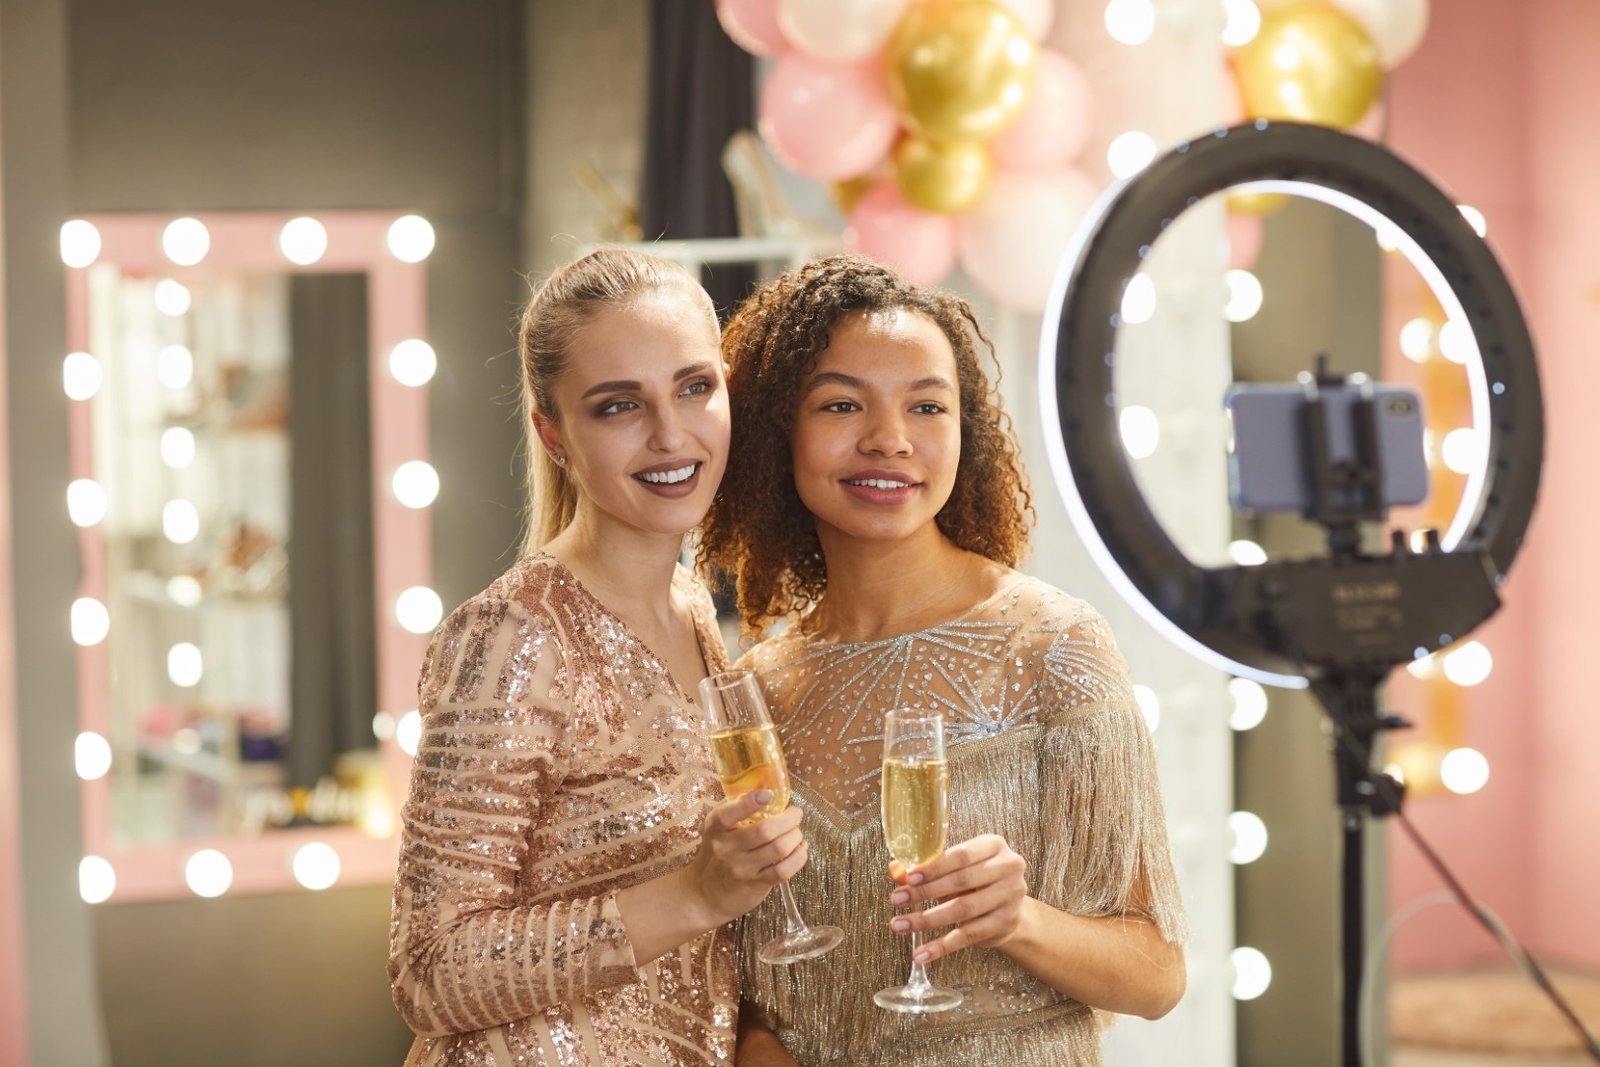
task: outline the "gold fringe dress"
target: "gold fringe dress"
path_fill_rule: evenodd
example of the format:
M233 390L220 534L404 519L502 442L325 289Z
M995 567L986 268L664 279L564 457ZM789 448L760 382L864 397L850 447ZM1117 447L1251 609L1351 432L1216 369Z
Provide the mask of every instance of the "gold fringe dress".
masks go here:
M950 622L885 640L830 645L806 635L803 622L757 645L740 662L760 676L781 738L796 804L803 806L810 861L792 884L807 921L844 927L847 940L828 956L780 968L758 962L756 948L783 930L782 910L776 893L739 924L742 987L747 1001L802 1065L922 1067L1090 1067L1101 1064L1100 1035L1106 1015L1053 991L997 950L973 947L929 965L932 982L965 990L969 999L954 1011L921 1017L892 1014L873 1005L873 992L904 982L910 962L909 939L888 929L892 911L878 796L884 712L897 707L931 707L944 711L951 773L949 842L997 832L1026 860L1030 895L1061 910L1088 916L1145 914L1169 943L1184 939L1184 919L1170 857L1151 741L1108 625L1090 606L1030 577L1015 575L1001 591Z
M637 965L616 904L616 892L685 864L697 848L704 814L721 796L700 714L661 661L555 559L532 555L451 615L436 635L422 667L419 692L423 729L403 818L401 858L393 902L389 972L395 1004L418 1036L407 1067L698 1065L731 1062L737 1006L732 926L709 932L644 966ZM698 641L708 670L724 670L727 659L708 595L681 567L673 583L693 604Z

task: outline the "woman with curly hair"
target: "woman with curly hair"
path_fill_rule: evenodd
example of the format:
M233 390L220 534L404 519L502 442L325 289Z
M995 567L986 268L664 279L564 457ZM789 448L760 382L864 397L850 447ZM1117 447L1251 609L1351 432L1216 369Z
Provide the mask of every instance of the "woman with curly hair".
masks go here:
M740 922L744 997L739 1064L1099 1065L1100 1031L1110 1012L1157 1018L1175 1006L1185 988L1182 911L1169 855L1151 745L1121 656L1104 619L1085 603L1013 569L1026 551L1031 504L1014 437L978 355L991 347L968 305L947 293L916 288L867 259L838 255L786 273L749 299L724 332L734 430L728 470L703 533L702 562L736 573L739 608L748 633L789 622L743 657L768 694L799 805L807 809L809 861L794 883L809 907L848 928L845 946L820 959L781 969L757 963L753 950L783 928L782 912L771 900ZM877 791L886 711L903 707L939 709L949 743L951 846L937 858L889 880ZM966 993L959 1008L916 1020L872 1007L873 992L903 980L907 933L942 931L914 949L940 984Z

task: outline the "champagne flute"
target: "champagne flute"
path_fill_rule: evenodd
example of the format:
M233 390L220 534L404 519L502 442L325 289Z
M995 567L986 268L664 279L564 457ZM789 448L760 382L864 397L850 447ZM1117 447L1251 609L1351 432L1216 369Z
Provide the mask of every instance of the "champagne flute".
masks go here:
M941 712L924 709L898 709L888 712L885 721L881 794L881 812L885 839L891 856L908 869L931 861L944 851L948 829L948 775ZM875 1004L890 1011L915 1014L941 1012L955 1008L965 1000L961 992L932 985L922 962L917 962L914 955L920 943L920 935L914 932L911 939L913 958L909 978L903 986L883 989L874 995Z
M729 800L763 788L770 790L773 798L755 819L777 816L789 806L790 785L781 749L757 680L750 671L739 670L710 675L699 683L701 700L712 722L711 744L714 766ZM787 881L778 884L786 914L786 933L762 946L757 957L768 964L787 964L824 955L843 941L844 931L836 926L809 927L803 919Z

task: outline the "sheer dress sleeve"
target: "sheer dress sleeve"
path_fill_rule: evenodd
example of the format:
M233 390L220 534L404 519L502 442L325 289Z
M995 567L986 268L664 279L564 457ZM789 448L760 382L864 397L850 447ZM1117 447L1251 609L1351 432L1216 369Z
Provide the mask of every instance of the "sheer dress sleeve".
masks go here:
M1029 875L1034 891L1043 902L1075 914L1091 916L1141 914L1152 920L1165 941L1180 942L1186 937L1186 924L1171 859L1153 746L1142 714L1134 697L1128 669L1104 618L1092 613L1073 622L1052 640L1045 657L1045 709L1039 760L1043 866Z
M537 884L540 857L530 854L529 833L565 779L571 766L572 682L552 626L539 624L518 603L483 595L458 609L436 635L423 666L418 693L423 726L406 806L391 928L389 972L395 1004L410 1027L422 1036L444 1036L508 1024L592 992L632 984L641 976L615 901L615 892L550 899Z

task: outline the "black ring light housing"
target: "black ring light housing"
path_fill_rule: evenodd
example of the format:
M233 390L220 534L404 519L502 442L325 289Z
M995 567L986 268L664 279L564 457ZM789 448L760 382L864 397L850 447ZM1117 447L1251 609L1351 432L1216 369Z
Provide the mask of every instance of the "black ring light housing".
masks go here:
M1059 417L1062 451L1054 456L1058 485L1091 549L1137 608L1152 607L1169 623L1164 632L1227 670L1274 684L1298 687L1328 671L1380 672L1450 644L1492 614L1499 602L1497 591L1520 545L1534 505L1544 444L1540 388L1532 344L1516 299L1495 258L1448 197L1413 168L1376 144L1323 127L1261 120L1181 144L1102 200L1080 231L1076 248L1062 264L1041 344L1041 383L1047 427ZM1478 427L1488 435L1486 474L1469 483L1463 513L1439 547L1414 555L1399 544L1393 553L1281 561L1250 567L1205 568L1190 561L1167 535L1142 497L1119 436L1114 374L1121 293L1161 233L1183 212L1209 195L1237 185L1310 195L1397 231L1401 242L1449 308L1456 299L1482 359L1469 361Z

